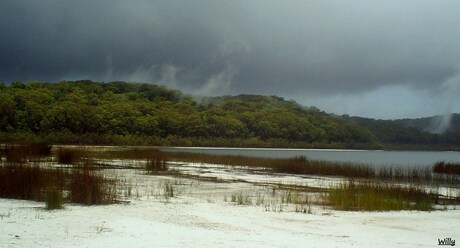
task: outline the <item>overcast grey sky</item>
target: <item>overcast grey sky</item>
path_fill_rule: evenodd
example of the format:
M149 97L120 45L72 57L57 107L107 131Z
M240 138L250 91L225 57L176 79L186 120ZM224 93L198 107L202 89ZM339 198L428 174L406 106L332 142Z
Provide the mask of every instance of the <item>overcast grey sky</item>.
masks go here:
M313 105L328 112L382 118L418 117L460 111L460 1L388 0L384 1L290 0L195 0L191 1L119 0L0 0L0 81L51 81L85 79L100 81L121 80L162 84L194 94L213 95L245 93L279 95L306 105Z

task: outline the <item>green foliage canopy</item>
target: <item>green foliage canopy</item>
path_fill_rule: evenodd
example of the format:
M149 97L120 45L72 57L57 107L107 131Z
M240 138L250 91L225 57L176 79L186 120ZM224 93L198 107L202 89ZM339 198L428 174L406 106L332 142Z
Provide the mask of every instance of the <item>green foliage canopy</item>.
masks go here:
M85 142L89 143L121 143L116 141L121 139L130 144L175 145L278 146L291 147L345 147L349 148L362 147L376 147L379 143L406 142L416 139L414 142L433 141L433 137L424 132L409 128L392 128L390 124L333 116L320 111L316 107L308 108L276 96L243 95L235 96L210 97L195 99L176 90L171 90L158 85L120 82L100 83L84 80L80 81L63 81L56 83L31 82L27 83L16 82L8 86L0 83L0 134L16 141L20 138L20 133L27 133L52 142L73 142L60 137L56 134L67 134L73 137L99 137Z

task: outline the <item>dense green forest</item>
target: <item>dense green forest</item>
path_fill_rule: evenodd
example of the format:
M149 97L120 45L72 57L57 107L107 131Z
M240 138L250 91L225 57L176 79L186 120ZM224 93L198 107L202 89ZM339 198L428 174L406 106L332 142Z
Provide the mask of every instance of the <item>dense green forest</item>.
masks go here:
M396 123L366 119L335 116L323 112L313 107L309 108L276 96L248 95L194 98L179 91L155 85L120 82L98 83L86 80L82 81L51 83L32 82L26 83L15 82L10 85L0 84L0 142L41 142L75 144L152 145L175 146L218 146L263 147L342 148L386 148L388 144L449 145L459 145L458 141L448 142L439 135L435 136L416 127Z
M444 116L440 116L412 119L388 120L378 120L366 118L342 116L344 120L357 124L370 131L378 138L379 142L391 147L400 147L402 146L427 149L452 149L457 150L460 145L460 114L452 114L448 120L449 125L443 133L431 133L440 125L443 120Z

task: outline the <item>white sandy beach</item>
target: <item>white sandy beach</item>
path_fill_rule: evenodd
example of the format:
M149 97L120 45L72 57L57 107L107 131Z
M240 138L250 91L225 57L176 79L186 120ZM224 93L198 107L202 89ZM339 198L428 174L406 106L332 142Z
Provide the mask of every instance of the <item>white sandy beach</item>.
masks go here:
M0 199L0 238L3 247L401 247L433 247L438 245L438 239L450 238L455 239L460 237L460 211L452 207L446 210L428 212L412 211L378 212L349 212L332 210L328 207L315 205L310 206L310 213L295 212L293 207L268 196L271 189L265 184L274 183L320 186L324 183L325 178L310 178L282 175L264 175L220 166L200 164L173 164L172 167L186 174L197 176L223 178L234 182L205 181L188 178L177 178L170 176L149 176L135 170L121 170L116 173L120 179L128 179L130 187L125 186L125 203L101 206L83 206L67 204L63 210L45 211L45 203L21 200ZM253 204L239 205L229 199L234 192L260 193L262 204L255 204L256 199L252 199ZM166 198L162 195L162 184L169 182L175 187L174 197ZM266 186L255 185L258 181Z

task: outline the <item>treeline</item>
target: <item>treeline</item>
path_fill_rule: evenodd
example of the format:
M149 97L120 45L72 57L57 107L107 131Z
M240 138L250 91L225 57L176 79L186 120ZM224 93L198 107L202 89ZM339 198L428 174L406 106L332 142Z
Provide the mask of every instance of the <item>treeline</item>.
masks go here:
M287 101L279 97L250 95L230 96L195 99L178 91L155 85L120 82L98 83L86 80L82 81L51 83L32 82L28 83L17 82L7 86L0 83L0 142L42 142L76 144L101 144L213 146L282 147L327 148L378 148L378 139L373 133L357 124L329 115L314 108L306 108L292 101Z
M43 142L69 144L142 145L185 146L273 147L314 148L413 149L442 149L457 150L460 146L460 115L452 115L449 128L442 134L434 134L429 131L435 127L440 117L397 120L376 120L367 118L329 115L313 107L308 108L276 96L245 95L216 97L194 98L176 90L171 90L158 85L120 82L100 83L85 80L81 81L50 83L33 82L25 83L17 82L7 86L0 82L0 142Z
M401 146L418 148L430 148L450 150L458 150L460 146L460 114L452 114L449 118L447 123L442 123L444 125L448 125L443 133L433 133L439 130L438 126L445 120L443 120L444 116L440 116L412 119L390 120L378 120L366 118L342 116L345 121L352 122L369 130L378 138L379 142L396 148Z

